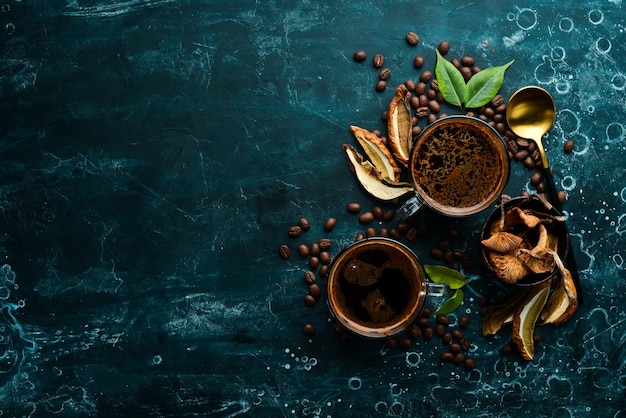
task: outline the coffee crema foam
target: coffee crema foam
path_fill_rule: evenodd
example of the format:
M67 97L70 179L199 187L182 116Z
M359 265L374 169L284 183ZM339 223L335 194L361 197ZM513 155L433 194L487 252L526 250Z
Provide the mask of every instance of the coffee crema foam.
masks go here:
M452 208L466 209L470 210L492 200L494 194L499 193L502 185L508 175L508 162L504 160L506 151L498 135L488 127L465 121L450 121L448 123L437 126L420 137L412 156L412 174L414 183L420 191L420 195L432 206L448 210Z

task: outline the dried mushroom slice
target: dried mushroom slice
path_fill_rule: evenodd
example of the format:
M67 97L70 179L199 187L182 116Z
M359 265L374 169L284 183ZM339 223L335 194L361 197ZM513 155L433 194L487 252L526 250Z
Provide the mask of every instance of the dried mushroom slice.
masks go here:
M539 250L535 250L521 249L517 258L531 271L536 274L551 273L556 267L555 257L551 251L544 248Z
M376 167L380 169L383 177L388 177L396 181L400 180L401 169L397 164L389 150L380 137L364 128L359 127L355 125L351 125L350 130L363 148L365 152Z
M517 257L513 254L503 254L495 252L492 252L488 254L489 261L497 277L509 284L517 283L531 272L529 268Z
M572 317L578 306L577 294L571 274L566 268L561 273L561 278L557 283L541 313L540 318L540 324L554 324L556 325L564 323Z
M511 233L507 232L496 232L487 239L481 241L481 243L485 248L502 253L509 253L518 249L522 247L523 242L523 238Z
M355 176L364 189L373 196L384 201L390 201L398 198L412 191L413 188L403 183L399 183L396 185L390 185L391 181L383 182L383 178L380 171L370 162L363 159L362 155L357 152L355 148L348 144L344 144L343 148L345 152L348 165Z
M530 211L526 210L523 210L519 207L514 207L507 211L505 218L505 226L513 226L521 224L525 225L529 228L533 228L540 224L541 220Z
M548 281L534 287L519 306L513 317L512 339L524 359L528 360L532 360L534 356L534 329L541 312L547 301L550 290L550 285Z
M497 303L486 306L483 318L483 336L493 335L499 331L504 326L512 322L513 320L513 316L517 309L519 304L521 303L529 292L531 288L526 287L518 289Z
M392 151L393 155L400 164L407 168L411 150L413 146L412 139L412 128L410 107L406 101L407 90L403 83L397 87L395 94L388 107L388 142Z

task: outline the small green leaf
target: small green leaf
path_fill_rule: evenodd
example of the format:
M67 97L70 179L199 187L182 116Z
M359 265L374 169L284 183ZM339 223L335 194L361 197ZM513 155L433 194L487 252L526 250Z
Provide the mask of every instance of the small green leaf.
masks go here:
M467 84L466 95L464 101L466 108L478 108L490 102L499 90L503 82L505 71L513 64L514 60L502 66L487 68L473 75Z
M438 50L436 50L437 60L435 71L436 77L440 91L445 101L453 105L464 107L464 103L467 95L467 87L464 79L459 69L458 69L441 55Z
M456 310L460 306L463 301L464 297L463 291L461 289L457 289L453 295L447 300L443 303L435 313L435 314L440 315L448 314Z
M466 282L465 277L461 273L456 270L444 266L438 265L424 265L425 270L428 275L433 282L438 283L449 285L450 289L458 289L464 286Z

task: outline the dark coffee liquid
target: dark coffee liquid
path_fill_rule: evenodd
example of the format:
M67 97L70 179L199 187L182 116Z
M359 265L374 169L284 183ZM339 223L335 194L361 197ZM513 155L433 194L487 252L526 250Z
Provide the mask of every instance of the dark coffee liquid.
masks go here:
M495 194L499 194L508 175L508 157L500 138L488 127L462 120L458 121L451 120L439 126L435 126L420 137L413 154L411 163L413 180L420 191L420 195L434 207L440 206L444 211L450 208L473 208L491 200Z
M340 268L339 278L334 289L340 303L344 308L344 312L354 321L366 326L375 327L383 327L396 321L418 302L419 286L415 277L415 270L406 256L392 247L371 245L347 255Z

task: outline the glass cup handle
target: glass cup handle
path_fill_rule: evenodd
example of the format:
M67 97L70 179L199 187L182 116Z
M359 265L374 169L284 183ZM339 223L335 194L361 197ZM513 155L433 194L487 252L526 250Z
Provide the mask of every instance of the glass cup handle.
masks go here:
M426 282L427 291L427 295L429 296L433 296L438 297L445 296L450 292L450 288L448 285L444 284L428 282L427 284Z
M415 195L407 200L398 210L398 214L401 219L406 219L418 212L425 203L423 199L415 192Z

